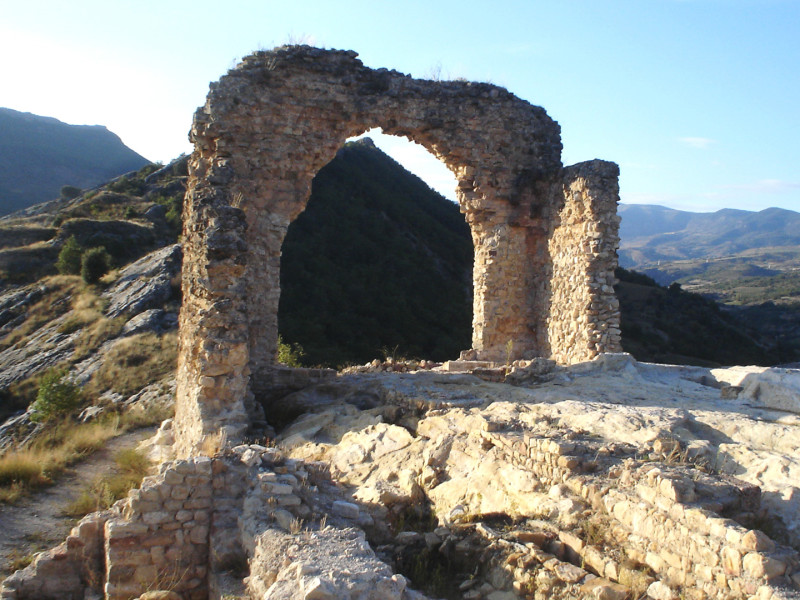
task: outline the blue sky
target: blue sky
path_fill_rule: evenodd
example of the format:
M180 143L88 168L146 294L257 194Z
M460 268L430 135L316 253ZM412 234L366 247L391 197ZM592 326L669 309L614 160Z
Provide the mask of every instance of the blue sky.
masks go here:
M759 210L773 205L800 211L800 0L591 0L397 1L207 0L0 1L0 106L51 116L70 123L106 125L134 149L151 160L167 161L190 148L187 138L193 112L204 100L209 86L248 53L292 41L356 50L366 66L391 68L419 77L464 78L498 84L533 104L543 106L562 126L565 165L598 157L620 163L622 202L658 204L701 212L725 207ZM412 145L386 145L398 159L452 198L454 183L434 159Z

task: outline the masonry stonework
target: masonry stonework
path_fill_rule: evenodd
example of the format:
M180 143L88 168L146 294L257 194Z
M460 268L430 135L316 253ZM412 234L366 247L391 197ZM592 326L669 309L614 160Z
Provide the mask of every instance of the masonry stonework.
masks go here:
M567 363L588 359L604 351L619 351L619 314L611 287L616 264L618 169L613 163L594 161L563 169L559 126L545 111L494 85L467 82L418 80L394 71L366 68L352 52L292 46L252 54L212 86L205 105L196 112L190 136L195 145L184 211L183 309L181 314L176 435L181 456L198 450L204 438L222 428L231 440L240 438L248 422L248 404L270 390L275 370L281 246L290 223L305 209L314 176L349 138L375 127L419 143L447 165L457 178L457 198L472 232L474 247L473 294L473 329L471 357L486 360L527 357L546 356Z

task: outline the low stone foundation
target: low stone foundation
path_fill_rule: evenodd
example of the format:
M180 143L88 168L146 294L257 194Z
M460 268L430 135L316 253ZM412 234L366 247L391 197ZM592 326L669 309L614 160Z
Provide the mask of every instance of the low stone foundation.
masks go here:
M790 548L779 546L760 531L747 529L735 521L720 515L751 517L760 509L760 489L731 477L712 476L696 469L689 478L686 468L676 468L662 462L645 462L636 459L634 448L617 447L612 450L597 442L541 438L519 433L484 431L480 434L487 447L495 447L508 462L526 469L547 486L563 485L607 517L609 524L608 534L630 559L653 570L665 585L700 592L712 598L746 598L759 593L767 581L800 579L800 555ZM600 549L577 539L573 549L593 572L614 581L620 581L620 563L606 558ZM660 443L677 457L679 446L671 439ZM492 430L492 423L487 421L486 430Z

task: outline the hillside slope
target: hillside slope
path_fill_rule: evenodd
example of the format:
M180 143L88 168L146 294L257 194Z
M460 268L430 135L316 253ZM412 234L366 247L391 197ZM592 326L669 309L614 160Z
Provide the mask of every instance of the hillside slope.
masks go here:
M119 137L102 126L70 125L49 117L39 116L0 107L0 208L0 215L7 214L41 202L57 198L63 186L69 185L84 189L100 184L114 177L138 169L150 162L123 144Z
M468 227L458 208L375 147L369 138L347 145L316 175L307 208L289 228L282 252L279 330L286 340L303 345L307 364L339 365L350 362L364 363L383 353L441 360L454 358L471 344L471 320L472 244Z
M711 213L696 213L676 210L660 206L648 205L621 205L619 211L622 217L620 228L620 264L625 268L651 266L659 262L698 258L713 258L734 255L751 249L784 246L800 246L800 213L778 208L770 208L757 212L729 209L724 209Z

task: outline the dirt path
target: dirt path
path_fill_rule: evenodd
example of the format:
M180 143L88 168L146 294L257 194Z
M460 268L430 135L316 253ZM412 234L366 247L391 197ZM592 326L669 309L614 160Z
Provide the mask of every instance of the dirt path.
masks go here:
M140 441L154 434L156 428L146 428L124 434L110 440L103 449L65 471L55 484L22 499L14 505L0 505L0 580L10 574L10 564L12 560L59 544L65 539L77 519L63 515L64 508L77 498L94 479L115 469L114 456L119 450L135 447Z

